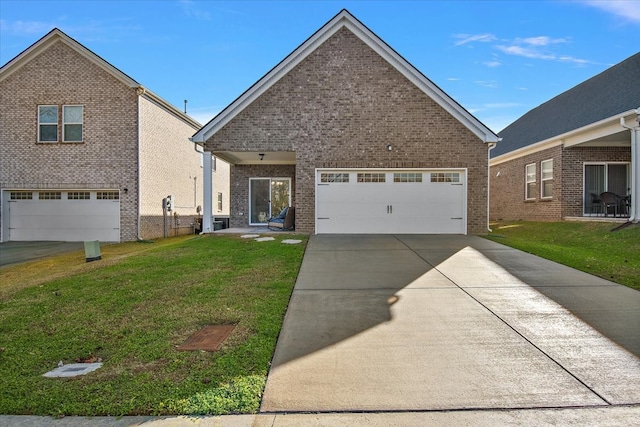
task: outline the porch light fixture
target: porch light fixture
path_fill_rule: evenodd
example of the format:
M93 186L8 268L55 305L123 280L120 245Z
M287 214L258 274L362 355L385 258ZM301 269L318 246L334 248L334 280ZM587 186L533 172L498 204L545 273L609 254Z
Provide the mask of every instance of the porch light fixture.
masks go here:
M261 161L263 160L265 155L264 153L260 153L259 156L259 157Z
M387 148L388 151L392 151L393 148L391 144L388 144L386 148Z

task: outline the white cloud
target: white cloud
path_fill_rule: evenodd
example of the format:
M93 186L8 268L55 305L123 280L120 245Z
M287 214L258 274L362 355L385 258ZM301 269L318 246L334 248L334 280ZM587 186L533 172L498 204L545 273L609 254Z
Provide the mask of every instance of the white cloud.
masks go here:
M567 43L569 40L562 38L551 38L547 36L538 36L536 37L523 38L521 39L519 38L514 41L517 43L522 43L535 46L545 46L553 44Z
M15 35L25 35L30 36L34 35L41 36L48 32L53 28L57 26L56 24L48 22L30 21L21 21L9 22L5 20L0 20L0 31L9 33Z
M551 53L541 51L535 48L516 45L498 45L496 48L506 54L534 59L546 60L562 62L568 62L581 65L592 63L591 61L566 55L558 55Z
M207 21L212 19L211 14L207 11L203 10L197 6L195 2L191 0L180 0L179 2L182 6L183 11L187 16L192 17L198 20L205 20Z
M477 80L474 83L487 88L497 88L498 86L497 82L493 81Z
M449 81L459 81L462 79L454 77L450 77L446 79Z
M500 66L503 64L499 61L497 60L494 60L490 61L486 61L482 63L488 67L493 68L495 68Z
M640 23L640 8L637 2L633 0L588 0L582 2L589 6L597 8L604 11L626 19L626 20Z
M494 35L486 33L486 34L469 35L467 34L457 34L452 37L460 39L453 44L456 46L460 46L468 43L477 42L492 42L498 39Z

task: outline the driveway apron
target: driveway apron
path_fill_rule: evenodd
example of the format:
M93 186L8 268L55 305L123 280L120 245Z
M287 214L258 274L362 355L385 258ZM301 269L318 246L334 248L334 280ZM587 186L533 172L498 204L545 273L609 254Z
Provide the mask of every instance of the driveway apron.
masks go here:
M640 404L640 292L474 236L414 235L318 235L311 236L280 335L264 394L261 412L417 411L471 409L558 408Z

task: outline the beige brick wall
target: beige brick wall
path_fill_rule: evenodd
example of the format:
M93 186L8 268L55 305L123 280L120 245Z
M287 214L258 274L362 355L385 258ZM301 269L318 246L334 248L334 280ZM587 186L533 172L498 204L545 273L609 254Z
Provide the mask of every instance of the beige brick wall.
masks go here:
M141 155L140 178L141 193L140 216L141 237L146 239L164 236L165 219L162 207L162 199L169 195L173 196L175 210L166 217L168 236L193 233L193 224L198 215L196 208L203 204L203 170L201 166L201 155L195 151L194 144L187 139L198 130L144 95L140 99L140 151Z
M119 190L128 189L128 193L121 192L121 221L120 240L135 240L137 231L137 97L134 91L63 43L58 41L12 74L0 82L0 187L6 189L32 189L53 188L70 189L101 188ZM84 141L80 143L37 143L37 119L38 105L84 105Z
M581 147L577 146L564 149L560 145L506 162L491 167L491 188L490 219L495 220L522 220L559 221L566 217L574 217L583 216L583 200L584 162L630 162L630 149L623 147ZM554 159L554 191L552 199L542 199L540 191L540 161ZM525 166L535 162L537 175L535 193L537 197L533 200L525 200Z
M315 168L328 167L391 168L468 168L468 233L485 234L487 223L487 147L481 140L409 81L387 62L348 30L341 29L217 133L208 143L215 150L267 152L272 151L296 151L295 175L292 170L289 176L296 178L295 200L296 212L296 229L313 233L315 221ZM247 225L247 216L239 217L235 207L247 206L245 183L232 181L232 224ZM266 171L254 170L255 176L268 176ZM387 144L393 144L393 151L386 151ZM246 180L246 171L241 178Z

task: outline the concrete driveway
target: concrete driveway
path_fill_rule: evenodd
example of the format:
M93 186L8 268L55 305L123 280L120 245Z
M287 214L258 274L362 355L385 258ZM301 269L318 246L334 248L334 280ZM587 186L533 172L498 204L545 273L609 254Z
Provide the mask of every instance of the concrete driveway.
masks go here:
M263 398L261 413L298 412L374 412L548 408L615 407L640 404L640 292L639 292L475 236L316 235L310 239L279 340Z
M6 242L0 243L0 266L19 263L31 260L84 249L84 242L63 242L41 241L34 242Z

